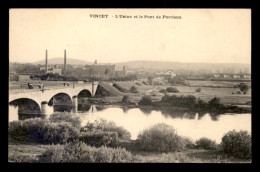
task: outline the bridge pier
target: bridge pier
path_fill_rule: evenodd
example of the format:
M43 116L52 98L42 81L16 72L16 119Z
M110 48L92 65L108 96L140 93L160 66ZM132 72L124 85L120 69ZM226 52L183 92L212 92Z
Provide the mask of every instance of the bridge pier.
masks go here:
M72 109L73 113L76 113L77 112L78 104L78 97L77 96L73 96L72 99Z
M47 113L47 109L48 103L47 101L43 101L42 103L41 101L41 113L44 117L48 115Z

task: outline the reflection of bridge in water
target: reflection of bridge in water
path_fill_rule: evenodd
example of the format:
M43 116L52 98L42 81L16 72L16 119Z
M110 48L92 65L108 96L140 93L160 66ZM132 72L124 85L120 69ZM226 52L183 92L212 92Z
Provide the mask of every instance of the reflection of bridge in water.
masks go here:
M46 109L50 101L53 100L53 105L60 105L71 106L73 107L73 111L77 112L78 102L78 95L83 92L90 97L92 97L95 95L98 84L97 82L93 82L93 83L86 84L75 87L71 87L57 88L41 90L30 90L18 92L15 92L9 91L9 103L22 99L28 99L34 102L39 106L41 115L42 114L47 114ZM60 102L55 99L56 94L57 95L61 95L67 97L69 97L71 103L65 102Z

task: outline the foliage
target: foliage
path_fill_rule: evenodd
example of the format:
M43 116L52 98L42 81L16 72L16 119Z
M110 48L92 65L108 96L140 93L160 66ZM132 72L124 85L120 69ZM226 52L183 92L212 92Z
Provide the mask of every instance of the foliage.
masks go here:
M129 96L125 95L124 95L122 99L122 103L126 103L126 104L130 102L129 100Z
M197 92L201 92L201 88L200 87L194 90Z
M243 92L245 94L248 92L249 88L249 86L248 85L244 83L239 83L241 84L238 84L233 87L238 88L239 88L241 92Z
M179 90L177 88L169 87L167 88L166 89L167 92L175 93L179 93Z
M141 149L147 151L170 152L180 151L183 150L185 145L181 137L177 135L177 134L174 128L167 125L163 123L160 123L155 125L150 128L145 130L141 133L138 136L137 142L137 146Z
M148 81L150 85L152 85L153 77L152 76L148 76Z
M71 123L65 122L55 123L51 123L49 120L37 118L31 118L33 119L29 119L22 121L14 121L9 123L8 132L9 136L14 139L20 141L22 141L32 143L50 144L53 143L55 144L60 143L65 143L69 141L73 140L77 138L79 133L79 129L76 128L71 125Z
M82 141L87 144L91 146L99 147L102 146L116 146L118 142L118 136L117 132L108 132L100 131L97 131L93 132L81 132L80 137L79 135L79 140Z
M50 122L57 123L64 121L65 122L71 123L72 126L79 128L81 127L81 121L79 117L73 116L73 114L65 113L59 113L55 112L57 113L52 114L49 119Z
M239 158L251 158L251 135L249 135L247 131L240 131L238 132L234 130L232 131L230 131L223 136L222 139L221 146L224 152L232 155Z
M133 86L130 88L130 92L133 93L138 93L137 87Z
M197 148L201 148L207 150L215 150L217 149L217 145L216 142L209 139L205 137L202 138L196 141L196 146Z
M164 103L175 106L186 107L192 107L196 105L196 97L194 96L189 95L187 96L182 96L184 95L179 96L179 97L175 95L169 96L170 95L165 95L164 97L163 95L161 102Z
M215 97L209 101L208 104L209 106L214 107L219 107L221 105L220 102L220 98Z
M81 129L82 132L94 132L98 131L109 132L115 132L117 133L119 138L126 139L130 139L131 135L130 132L129 132L122 127L118 127L114 122L108 122L107 120L101 119L99 120L95 120L93 123L89 122L83 127Z
M186 149L192 149L196 148L196 146L194 142L189 138L187 137L183 137L182 135L182 140L184 144Z
M164 89L159 90L160 93L164 93L164 94L168 92Z
M64 145L53 145L40 156L39 162L52 163L66 163L70 162L79 163L114 163L127 162L131 162L132 160L132 154L124 149L120 148L113 148L101 147L99 148L91 147L82 142L78 141L68 143L63 146Z
M151 105L152 102L151 97L152 96L145 95L143 96L142 97L140 101L139 100L139 105Z
M168 82L173 85L178 84L183 85L187 84L185 83L185 79L184 78L180 76L175 76L177 77L170 78L169 77Z
M202 110L207 108L208 105L207 102L205 102L199 98L197 101L197 104L194 106L198 109L202 109Z

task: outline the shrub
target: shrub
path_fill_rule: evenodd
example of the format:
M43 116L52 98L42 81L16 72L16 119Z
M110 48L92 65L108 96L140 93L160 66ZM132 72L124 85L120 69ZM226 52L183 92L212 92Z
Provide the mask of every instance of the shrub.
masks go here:
M230 131L223 136L222 139L221 145L224 152L232 155L236 157L243 158L251 158L251 135L249 135L247 131L240 131L238 132L234 130L232 131Z
M241 94L241 91L238 91L235 93L240 94Z
M73 114L65 113L55 113L51 115L49 119L49 121L55 123L59 123L63 121L66 122L71 123L72 126L79 128L81 127L81 121L79 117L73 116Z
M189 107L191 108L196 105L197 102L195 101L197 100L195 96L190 96L192 95L186 96L179 96L179 97L175 95L169 96L170 95L166 95L162 97L161 102L164 103L165 103L172 106Z
M186 137L182 137L182 140L184 144L186 149L192 149L196 148L196 145L195 144L190 138Z
M152 96L145 95L143 96L142 96L141 100L139 102L140 105L151 105L152 102L151 97Z
M130 139L131 135L130 132L129 132L122 127L118 127L114 122L108 122L107 120L101 119L99 120L95 120L95 122L94 123L88 122L85 126L81 128L81 131L88 132L102 131L105 132L115 132L117 133L119 138L126 139Z
M163 85L165 84L161 81L154 81L154 85Z
M124 95L122 99L122 103L126 103L126 104L130 102L129 100L129 96Z
M137 87L133 86L130 88L130 92L133 93L138 93Z
M170 152L179 151L183 150L185 145L183 141L180 136L177 135L175 130L174 128L162 123L159 123L144 131L138 135L137 144L138 147L143 150L148 151Z
M163 93L164 93L164 94L168 92L164 89L162 89L158 92Z
M197 148L201 148L207 150L215 150L217 149L217 145L216 142L204 137L196 141L196 146Z
M201 109L206 109L206 108L208 104L199 98L197 101L196 108Z
M220 98L215 97L209 101L208 104L209 106L216 107L220 105Z
M167 88L166 89L167 92L175 93L179 93L179 90L177 88L169 87Z
M37 118L32 118L34 119L29 119L22 121L14 121L9 123L8 133L10 137L16 140L21 141L32 143L50 144L52 143L56 144L59 143L65 143L69 141L73 140L77 138L80 130L74 127L69 123L65 122L55 123L51 123L49 120Z
M197 92L201 92L201 88L200 87L194 90Z
M69 162L80 163L114 163L127 162L131 162L132 160L132 154L124 149L120 148L111 148L103 147L97 148L91 147L82 142L78 141L73 142L63 145L53 145L40 156L39 161L39 162L52 163L65 163Z
M249 86L244 83L241 83L234 86L236 88L240 88L240 91L244 93L245 95L249 89Z
M175 84L179 84L183 85L187 84L185 83L185 79L183 77L177 76L176 77L170 78L168 80L169 83L173 85Z
M110 132L97 131L93 132L82 132L79 137L79 140L91 146L99 147L102 146L116 146L118 142L118 134L115 132Z

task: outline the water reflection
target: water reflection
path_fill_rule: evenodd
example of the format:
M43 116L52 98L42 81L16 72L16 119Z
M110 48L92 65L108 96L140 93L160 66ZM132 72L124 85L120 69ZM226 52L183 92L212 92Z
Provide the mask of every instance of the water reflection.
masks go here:
M251 114L232 114L212 115L208 113L198 113L186 111L180 111L171 109L163 110L154 110L142 108L143 109L135 108L123 108L110 106L92 105L83 105L78 107L78 111L75 115L80 117L82 121L82 127L88 122L93 122L102 118L114 122L119 126L123 127L130 132L132 136L131 139L136 139L139 133L145 129L155 124L160 123L165 123L172 126L177 130L178 134L184 136L189 137L194 141L203 137L207 137L220 143L223 135L229 131L234 130L247 130L250 134L251 130ZM19 120L26 118L26 115L24 116L20 114L18 116L18 108L14 106L9 106L9 121ZM42 118L46 118L53 113L55 108L48 106L47 111L48 115Z
M110 107L103 111L99 111L92 113L80 114L79 116L82 120L82 126L88 122L94 122L95 120L104 119L115 122L118 126L122 126L130 132L132 136L131 139L136 139L139 133L145 129L157 123L165 123L172 126L177 130L178 134L184 136L189 137L194 141L203 137L207 137L220 143L223 135L227 132L234 129L239 130L246 130L251 133L251 114L225 114L216 116L212 116L208 113L203 114L195 113L184 113L181 117L178 113L175 115L166 115L162 113L162 111L155 110L151 110L149 115L143 112L143 109L136 108L128 109L126 114L125 109L121 108Z

